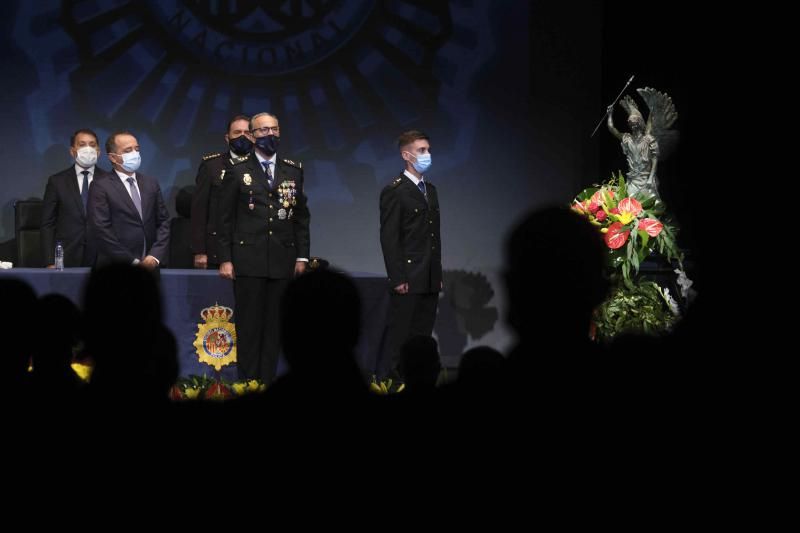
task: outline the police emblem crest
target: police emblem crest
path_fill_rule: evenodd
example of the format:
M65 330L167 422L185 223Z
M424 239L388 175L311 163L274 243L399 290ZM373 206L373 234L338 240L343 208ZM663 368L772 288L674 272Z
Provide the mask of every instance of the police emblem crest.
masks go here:
M245 173L243 177L243 180L244 184L248 186L252 184L252 179L249 173Z
M223 367L236 362L236 336L235 325L230 322L234 311L228 307L220 306L216 304L202 310L200 315L204 320L205 324L198 324L198 330L194 344L199 361L215 368L219 372Z

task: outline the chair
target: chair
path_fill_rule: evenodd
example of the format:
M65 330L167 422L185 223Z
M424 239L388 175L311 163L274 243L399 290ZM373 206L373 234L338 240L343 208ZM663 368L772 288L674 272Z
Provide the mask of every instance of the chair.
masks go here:
M170 221L170 232L169 259L168 268L176 268L189 269L193 268L193 256L191 246L191 222L190 224L192 194L195 188L194 184L181 188L176 195L176 211L178 215Z
M43 200L36 198L24 200L18 200L14 202L15 216L15 232L17 256L15 267L41 268L45 266L42 255L40 230Z

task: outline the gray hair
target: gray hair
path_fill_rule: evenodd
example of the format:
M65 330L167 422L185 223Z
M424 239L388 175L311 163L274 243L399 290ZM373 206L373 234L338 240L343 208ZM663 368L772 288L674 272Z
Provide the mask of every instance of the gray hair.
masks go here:
M250 118L250 126L251 130L253 129L253 125L256 119L262 116L268 116L273 118L278 122L279 122L277 117L273 114L266 112L264 112L256 114Z

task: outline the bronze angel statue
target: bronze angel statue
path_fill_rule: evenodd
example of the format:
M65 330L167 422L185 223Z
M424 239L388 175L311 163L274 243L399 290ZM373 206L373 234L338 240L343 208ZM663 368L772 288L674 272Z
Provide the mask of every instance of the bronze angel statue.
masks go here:
M626 96L619 102L629 115L627 121L631 133L620 133L613 125L613 104L608 107L607 125L609 130L621 143L623 152L627 159L628 168L627 177L627 187L629 194L634 195L639 191L653 195L659 200L658 182L656 173L659 159L665 159L677 141L677 131L670 129L678 117L674 104L669 96L652 88L647 87L636 89L650 111L646 125L636 103L630 96Z

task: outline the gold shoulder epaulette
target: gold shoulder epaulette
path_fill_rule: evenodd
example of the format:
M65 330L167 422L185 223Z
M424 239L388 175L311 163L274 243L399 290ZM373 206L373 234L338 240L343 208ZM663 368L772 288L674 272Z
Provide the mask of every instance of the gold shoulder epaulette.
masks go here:
M295 162L291 160L285 159L282 161L288 164L297 168L302 168L302 163L300 162Z
M394 188L400 185L401 184L403 180L402 176L397 178L389 185Z
M213 152L215 153L210 153L203 156L203 159L204 161L216 158L221 156L224 154L217 152Z

